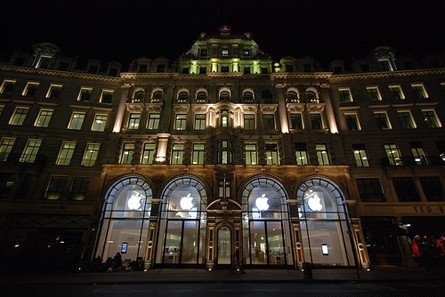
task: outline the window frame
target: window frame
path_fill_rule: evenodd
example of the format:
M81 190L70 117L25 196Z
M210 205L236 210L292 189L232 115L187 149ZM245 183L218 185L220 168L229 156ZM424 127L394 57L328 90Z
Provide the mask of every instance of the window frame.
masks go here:
M52 117L54 113L54 109L48 108L42 108L39 110L39 114L38 114L34 123L34 126L37 127L45 128L49 127L50 122ZM47 114L42 114L45 112L50 113L49 115Z
M67 127L67 129L72 130L81 130L85 119L86 114L85 112L77 111L73 111L71 115L71 117ZM81 120L77 119L76 120L76 115L81 116Z
M62 166L67 166L71 163L75 150L77 144L76 141L63 141L60 146L58 154L56 160L55 165Z

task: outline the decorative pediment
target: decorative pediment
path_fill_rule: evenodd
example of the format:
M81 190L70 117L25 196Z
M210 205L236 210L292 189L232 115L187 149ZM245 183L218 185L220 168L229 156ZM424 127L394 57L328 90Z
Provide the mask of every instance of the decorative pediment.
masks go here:
M257 110L256 106L252 105L243 105L242 108L242 112L245 113L256 113L257 111Z
M174 111L177 113L182 112L187 113L189 111L190 107L189 105L175 105L174 107Z
M141 104L136 104L128 103L126 104L127 110L127 111L135 113L135 112L139 112L142 113L142 112L144 108L145 107Z
M277 111L277 105L275 104L269 104L265 105L261 105L260 108L262 113L273 113Z
M160 113L162 110L162 104L156 103L158 104L146 104L146 110L150 112L155 112Z
M288 103L287 105L286 103L287 111L291 113L302 112L304 109L304 104L298 104L292 103Z
M323 103L308 103L307 102L306 107L309 112L322 112L324 109L325 104Z

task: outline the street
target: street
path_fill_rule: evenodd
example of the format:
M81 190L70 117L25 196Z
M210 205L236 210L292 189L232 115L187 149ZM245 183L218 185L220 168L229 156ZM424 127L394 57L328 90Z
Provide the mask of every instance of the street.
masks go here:
M255 282L243 283L208 283L170 284L118 284L114 285L72 284L68 285L58 284L43 284L3 285L2 296L61 296L65 297L78 296L118 296L122 297L129 296L166 296L170 297L183 296L204 297L253 296L257 297L264 296L296 297L300 296L309 297L353 297L357 296L382 297L432 297L445 295L445 288L442 281L417 282L349 282L321 283L317 282L297 283L259 283Z

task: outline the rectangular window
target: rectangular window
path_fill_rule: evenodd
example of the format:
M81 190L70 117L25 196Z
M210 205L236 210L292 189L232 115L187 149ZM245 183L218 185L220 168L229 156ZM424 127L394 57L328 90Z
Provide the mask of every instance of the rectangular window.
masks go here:
M108 117L108 115L102 114L96 114L92 125L91 130L94 131L103 132L105 129Z
M17 107L14 112L10 120L9 124L11 125L15 125L19 126L23 125L24 122L29 109L30 108L24 107Z
M68 129L73 130L80 130L82 127L83 122L85 117L85 113L81 112L73 112L69 123L68 125Z
M306 145L305 143L295 143L295 153L297 165L308 165L309 163L307 152Z
M102 90L101 96L100 98L100 102L103 103L112 103L112 99L114 92L113 90Z
M156 144L154 143L144 143L143 149L142 156L141 164L153 164L154 161Z
M433 177L421 177L419 178L425 197L428 201L443 201L445 200L443 188L440 178L432 176Z
M394 177L392 180L394 187L395 190L399 201L404 202L420 201L420 198L417 192L416 187L412 178L410 177Z
M314 129L323 129L323 125L322 118L320 113L312 113L308 116L310 116L311 128Z
M410 111L397 111L399 119L400 119L402 127L406 128L407 129L411 129L416 128L416 125L413 119Z
M245 144L245 159L246 165L255 165L258 163L257 160L257 151L256 144Z
M391 165L395 165L399 166L402 165L401 153L397 145L395 144L384 144L384 146L385 152L390 166Z
M41 145L42 140L40 139L28 139L28 140L22 153L20 157L20 162L29 163L34 163Z
M90 179L89 177L74 177L72 186L70 192L70 200L79 201L81 201L86 200L87 196Z
M244 129L247 130L255 130L255 114L244 114L243 118L244 120Z
M291 113L290 116L291 123L291 127L292 129L296 129L300 130L304 128L303 124L302 115L301 113Z
M410 142L411 151L412 155L414 158L414 162L418 165L428 165L428 159L426 154L424 150L421 142Z
M204 164L205 145L204 143L194 143L193 145L192 160L192 164L196 165L197 164Z
M8 198L8 197L11 193L16 179L14 174L8 173L0 173L0 197L4 198ZM20 192L20 190L25 187L20 187L19 190Z
M63 199L66 193L66 191L68 183L68 176L52 176L45 194L45 198L49 200L59 200Z
M397 100L401 100L405 99L404 93L399 85L391 85L387 87L392 94L394 99Z
M349 88L338 88L339 98L339 102L351 102L353 101L351 92Z
M0 141L0 161L4 162L8 160L9 155L14 145L16 138L8 137L2 137Z
M63 85L59 84L51 84L49 88L45 97L49 99L59 99L59 98Z
M158 113L151 113L149 114L148 125L148 129L150 130L154 130L159 129L160 119L160 114Z
M141 114L139 113L132 113L129 115L128 124L128 129L133 130L139 129L140 122L141 118Z
M63 141L61 145L58 156L56 160L56 165L70 165L71 160L75 149L76 143L75 141Z
M327 146L324 144L316 144L316 151L318 163L320 165L329 165L330 163L329 152L328 154Z
M0 87L0 94L8 95L13 93L11 92L13 92L16 81L14 80L4 80L1 86Z
M218 148L218 163L221 164L227 164L232 163L232 145L230 141L224 140L220 142Z
M184 144L180 143L175 143L174 145L173 143L172 149L170 163L174 165L183 164L184 150Z
M366 151L365 146L364 144L353 144L352 146L355 160L357 168L358 167L369 167L369 163Z
M265 144L266 158L266 164L269 165L280 165L279 160L278 145L275 143L267 143Z
M185 130L186 128L186 121L187 117L186 114L178 114L176 115L175 124L175 130Z
M268 130L268 129L272 130L276 129L275 122L275 115L273 114L263 114L263 119L264 129Z
M222 49L221 52L221 56L223 57L227 57L229 54L229 50L227 49Z
M392 129L392 127L389 120L386 112L374 112L374 116L376 120L378 129L381 130L387 130Z
M372 101L380 101L382 100L378 87L366 87L366 91L368 96L368 99Z
M135 148L135 144L133 143L124 143L120 160L119 164L131 164L132 162L134 152Z
M91 167L95 165L96 161L97 160L100 147L100 143L87 143L85 149L81 163L81 166Z
M360 200L364 202L384 202L386 201L379 178L357 178L356 181L359 192Z
M344 117L345 117L347 127L349 131L357 131L361 130L361 127L359 122L358 117L356 113L345 113Z
M416 94L417 98L423 99L427 99L429 97L423 84L411 84L411 87L415 94Z
M39 88L39 83L35 82L28 82L25 87L22 93L22 96L35 97L37 92L38 86Z
M53 114L53 109L41 109L34 124L34 126L39 127L48 127L52 116Z
M78 96L77 101L87 102L90 101L91 96L93 89L94 88L88 87L82 87L79 92Z
M439 120L435 111L436 110L421 110L423 118L424 123L426 127L431 128L439 128L442 126L440 121Z
M206 126L206 114L195 114L195 118L194 129L197 130L205 130Z

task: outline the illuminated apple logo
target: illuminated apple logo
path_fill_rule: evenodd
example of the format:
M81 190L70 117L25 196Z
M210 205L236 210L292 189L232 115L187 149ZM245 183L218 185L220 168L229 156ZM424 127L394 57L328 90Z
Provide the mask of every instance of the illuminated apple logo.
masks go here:
M268 209L269 208L268 199L269 198L265 197L265 194L262 194L262 196L257 198L255 202L255 205L259 211L264 211Z
M193 201L192 203L193 197L191 197L191 193L189 193L186 197L182 197L180 201L180 205L183 210L191 210L193 207Z
M322 206L320 197L316 194L312 195L311 196L307 201L309 208L313 211L318 211L322 210L323 206Z
M133 195L128 199L127 204L129 209L132 210L136 210L140 209L142 205L141 202L141 196L138 192L136 195Z

